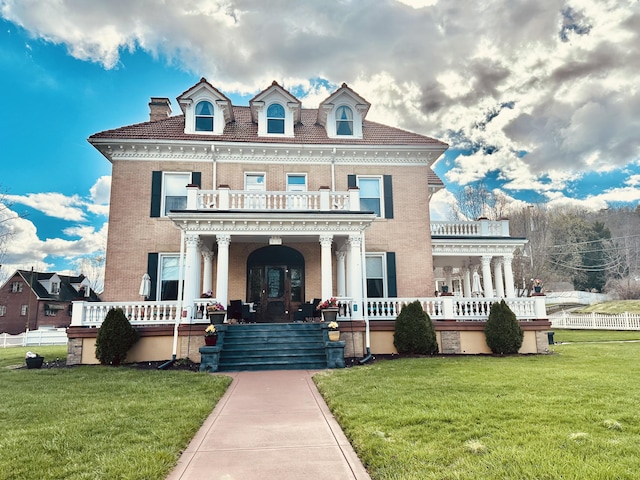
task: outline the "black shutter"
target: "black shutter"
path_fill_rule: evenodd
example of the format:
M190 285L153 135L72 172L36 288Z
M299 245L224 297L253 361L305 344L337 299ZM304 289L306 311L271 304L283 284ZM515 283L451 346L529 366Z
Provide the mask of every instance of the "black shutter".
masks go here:
M390 219L394 218L393 207L392 177L391 175L383 175L384 200L384 208L385 218Z
M196 185L200 188L202 188L201 181L201 172L192 172L192 176L191 183Z
M156 298L157 285L158 279L158 265L159 257L158 253L148 253L148 263L147 272L150 277L151 283L150 293L148 298L154 302Z
M152 174L151 206L150 211L150 217L160 217L161 213L162 186L162 171L153 171Z
M357 187L356 176L356 175L351 174L349 175L348 176L348 188L352 188Z
M387 282L387 291L388 297L397 297L396 267L396 263L395 252L386 252Z

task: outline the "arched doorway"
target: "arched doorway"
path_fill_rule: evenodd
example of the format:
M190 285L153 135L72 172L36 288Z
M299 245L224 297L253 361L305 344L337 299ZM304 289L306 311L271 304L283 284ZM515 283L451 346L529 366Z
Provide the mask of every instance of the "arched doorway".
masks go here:
M254 303L257 322L264 322L275 323L292 321L296 312L304 300L304 256L295 249L285 246L267 246L256 250L249 255L247 262L247 300Z

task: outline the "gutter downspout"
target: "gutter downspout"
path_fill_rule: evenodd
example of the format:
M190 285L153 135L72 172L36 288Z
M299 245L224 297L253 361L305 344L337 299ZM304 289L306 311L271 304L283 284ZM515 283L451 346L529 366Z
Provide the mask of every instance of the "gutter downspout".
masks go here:
M365 337L366 355L358 362L362 365L373 359L370 349L370 326L368 314L368 310L365 303L367 299L366 282L366 259L365 236L363 231L361 246L361 272L363 295L363 302L362 306L363 310L363 317L365 321Z
M184 255L185 233L183 229L180 229L181 231L179 266L178 300L176 310L176 318L174 326L174 332L172 350L172 359L164 363L157 368L160 370L164 370L171 366L176 360L177 355L178 333L178 328L182 318L183 300L184 266Z

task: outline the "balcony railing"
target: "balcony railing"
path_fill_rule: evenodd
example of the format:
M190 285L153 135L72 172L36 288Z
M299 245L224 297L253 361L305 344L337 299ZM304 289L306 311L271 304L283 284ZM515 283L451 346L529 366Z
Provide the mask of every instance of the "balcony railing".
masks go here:
M430 229L431 236L464 237L482 236L503 237L509 237L509 220L492 221L486 220L479 220L477 221L461 221L445 222L437 221L431 222Z
M217 190L201 190L196 187L188 187L187 210L212 211L220 210L225 211L234 211L275 210L284 211L288 210L309 211L360 211L359 189L351 189L347 192L336 192L324 188L317 192L252 191L237 191L222 187Z
M125 314L133 325L159 325L174 324L178 318L177 302L94 302L74 301L71 326L99 327L111 308L122 308ZM452 296L418 299L432 320L477 321L487 321L492 303L502 301L497 298L468 298ZM404 306L416 300L416 298L378 298L364 300L369 320L394 320ZM544 296L512 298L504 299L520 321L547 319ZM180 323L208 323L204 307L216 299L197 299L193 305L183 309L185 313L179 318ZM354 303L351 298L339 298L339 321L350 321Z

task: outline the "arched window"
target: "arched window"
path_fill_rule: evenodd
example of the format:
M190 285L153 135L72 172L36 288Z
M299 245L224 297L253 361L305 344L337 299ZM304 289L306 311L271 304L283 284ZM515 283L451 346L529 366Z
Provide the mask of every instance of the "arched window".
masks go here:
M195 131L201 131L212 132L214 123L214 111L213 106L210 102L206 101L201 101L196 105L195 114Z
M340 106L336 111L336 135L353 135L353 113L350 107L346 106Z
M268 107L267 112L267 133L274 134L284 134L285 130L285 111L283 106L277 103L274 103Z

